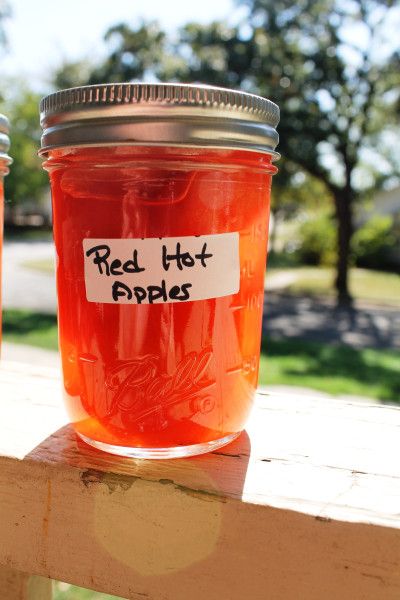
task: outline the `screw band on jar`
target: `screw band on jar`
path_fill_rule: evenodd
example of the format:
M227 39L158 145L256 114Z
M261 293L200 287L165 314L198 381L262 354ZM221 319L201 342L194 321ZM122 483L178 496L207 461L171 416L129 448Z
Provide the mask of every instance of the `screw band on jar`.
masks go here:
M12 160L10 156L8 155L8 151L10 146L9 131L9 121L4 115L0 114L0 160L7 165L11 164Z
M46 97L41 101L40 108L43 132L40 154L45 155L49 150L69 146L139 145L200 147L209 148L241 149L270 154L275 159L280 156L275 151L279 139L276 130L279 119L279 107L269 100L249 93L202 85L125 83L77 87L57 92Z

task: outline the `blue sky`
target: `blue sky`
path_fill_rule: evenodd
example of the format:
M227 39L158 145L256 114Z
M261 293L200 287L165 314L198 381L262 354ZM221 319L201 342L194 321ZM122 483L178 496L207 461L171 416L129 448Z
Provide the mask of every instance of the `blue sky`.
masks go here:
M7 21L6 30L9 41L9 50L0 65L2 75L26 78L29 85L41 90L49 72L64 59L72 60L86 57L101 58L103 50L102 37L109 26L121 21L134 23L143 18L147 20L158 20L165 29L172 30L191 20L205 23L216 19L231 18L235 8L233 0L199 0L195 2L187 0L10 0L13 16Z

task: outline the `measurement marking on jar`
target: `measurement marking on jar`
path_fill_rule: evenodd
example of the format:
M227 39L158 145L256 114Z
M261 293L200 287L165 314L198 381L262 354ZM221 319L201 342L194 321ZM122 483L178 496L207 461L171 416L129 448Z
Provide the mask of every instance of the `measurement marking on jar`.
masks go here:
M239 365L239 366L228 369L226 371L227 374L232 374L241 373L242 371L242 365Z
M246 308L246 305L242 304L240 305L230 305L229 309L233 312Z
M250 279L254 277L255 273L254 262L251 260L246 260L243 265L241 269L241 272L242 278Z
M243 372L246 374L256 371L258 364L258 357L254 355L248 357L243 360L242 367Z
M262 239L266 239L268 230L267 231L266 223L264 222L262 223L255 223L251 228L251 229L241 233L242 237L249 237L251 241L256 241Z
M263 305L263 300L264 296L263 292L261 293L255 293L251 295L249 295L246 301L246 308L250 310L260 309Z

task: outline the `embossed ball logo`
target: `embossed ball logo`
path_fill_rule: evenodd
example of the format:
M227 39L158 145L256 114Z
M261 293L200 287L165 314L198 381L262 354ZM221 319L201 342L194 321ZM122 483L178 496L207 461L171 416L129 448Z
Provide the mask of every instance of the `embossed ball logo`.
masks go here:
M106 386L109 391L105 417L111 417L120 411L130 413L131 417L130 421L139 423L161 412L167 413L169 408L176 405L186 405L190 417L198 413L207 414L215 408L215 399L207 393L208 389L215 385L215 380L206 377L206 373L212 359L212 351L207 348L198 353L190 352L179 362L174 373L170 374L163 373L159 366L159 357L152 355L148 355L135 359L123 361L114 366L108 373L106 379Z

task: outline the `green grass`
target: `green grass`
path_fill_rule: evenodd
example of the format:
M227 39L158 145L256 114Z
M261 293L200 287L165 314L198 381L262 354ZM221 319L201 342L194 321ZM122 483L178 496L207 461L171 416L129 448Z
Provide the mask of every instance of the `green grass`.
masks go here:
M74 586L64 583L59 582L55 582L54 587L53 596L54 600L119 600L119 597L109 595L92 591Z
M357 268L350 269L350 291L355 299L391 305L400 306L400 277L396 274ZM294 275L295 281L284 288L284 291L295 294L329 295L333 296L335 292L333 285L334 279L334 269L322 267L300 267L292 269L273 269L272 273L290 273Z
M3 311L3 339L10 342L29 345L50 350L58 350L57 327L57 320L55 315L34 312L27 310L8 309Z
M400 403L400 352L386 350L364 349L353 349L343 345L333 346L320 343L291 340L280 341L271 339L263 342L260 370L260 385L289 385L307 387L334 395L357 395L385 401L395 401Z
M283 252L276 252L270 251L268 254L267 264L269 270L274 269L296 268L296 267L300 266L299 259L295 253Z
M260 385L289 385L307 387L334 395L358 395L385 401L396 401L400 403L400 352L385 350L364 349L360 350L342 346L335 346L306 341L290 340L269 340L263 342L260 370ZM56 317L52 315L16 310L5 310L3 316L3 339L7 341L35 346L51 350L58 349Z
M22 266L29 269L50 274L54 274L55 266L54 259L41 259L39 260L33 260L22 262Z
M33 228L16 227L14 228L5 228L4 235L4 239L7 241L51 241L53 237L51 229L39 229L35 227Z

